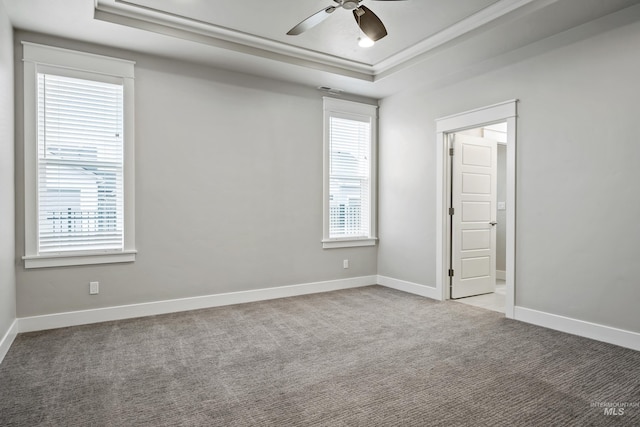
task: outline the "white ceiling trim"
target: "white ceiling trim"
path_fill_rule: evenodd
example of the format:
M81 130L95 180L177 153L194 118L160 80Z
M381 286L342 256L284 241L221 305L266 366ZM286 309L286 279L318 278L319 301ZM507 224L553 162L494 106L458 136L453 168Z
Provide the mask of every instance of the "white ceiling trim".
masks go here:
M94 18L105 21L175 37L213 46L288 63L316 69L368 81L373 81L373 66L298 47L241 32L207 23L157 10L123 2L118 0L96 0Z
M481 27L505 15L537 1L539 8L559 0L503 0L493 4L429 37L418 43L374 65L373 70L375 75L386 73L395 68L402 67L402 65L415 58Z
M470 32L478 29L526 5L535 4L542 7L558 0L500 0L418 43L375 64L367 64L303 48L223 27L161 10L139 5L122 0L95 0L94 18L101 20L196 42L243 53L371 82L406 68L421 56Z

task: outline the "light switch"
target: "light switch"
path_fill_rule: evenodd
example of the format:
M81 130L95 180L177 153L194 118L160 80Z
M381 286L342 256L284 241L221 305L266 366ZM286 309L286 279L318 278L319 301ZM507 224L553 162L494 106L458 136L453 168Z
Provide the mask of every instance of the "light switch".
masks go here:
M506 202L497 202L497 209L501 211L506 210Z

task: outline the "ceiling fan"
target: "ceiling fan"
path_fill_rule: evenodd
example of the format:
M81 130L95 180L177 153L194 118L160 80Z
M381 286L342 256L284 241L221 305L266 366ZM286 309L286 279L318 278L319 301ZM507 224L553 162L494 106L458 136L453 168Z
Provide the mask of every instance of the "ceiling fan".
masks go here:
M331 13L340 8L352 11L357 24L365 35L374 42L386 36L387 32L385 27L380 19L368 8L359 4L364 0L332 0L338 5L331 5L312 15L295 26L286 35L297 35L302 33L317 25L326 19ZM404 1L402 0L376 0L379 1Z

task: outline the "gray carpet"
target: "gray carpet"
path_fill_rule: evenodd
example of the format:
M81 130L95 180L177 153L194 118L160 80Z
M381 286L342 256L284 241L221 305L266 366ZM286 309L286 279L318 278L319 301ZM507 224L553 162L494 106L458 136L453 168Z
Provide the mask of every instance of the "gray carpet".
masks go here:
M640 425L640 384L640 352L638 352L505 319L500 314L452 302L442 303L377 286L342 291L19 335L0 367L0 426L497 426L579 426ZM595 403L632 403L621 415L605 415L603 408L591 407Z

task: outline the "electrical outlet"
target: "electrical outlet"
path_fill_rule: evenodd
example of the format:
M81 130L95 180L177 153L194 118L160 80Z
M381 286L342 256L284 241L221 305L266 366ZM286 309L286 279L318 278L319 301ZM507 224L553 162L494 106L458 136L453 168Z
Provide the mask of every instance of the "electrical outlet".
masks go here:
M347 259L343 260L343 267L344 269L348 269L349 267L349 261L350 260Z
M90 295L94 295L99 294L99 282L90 282L89 287L89 293Z

